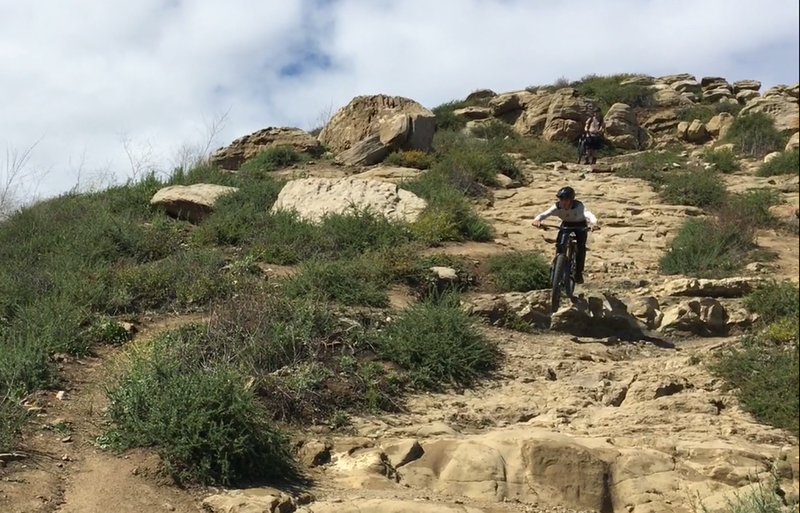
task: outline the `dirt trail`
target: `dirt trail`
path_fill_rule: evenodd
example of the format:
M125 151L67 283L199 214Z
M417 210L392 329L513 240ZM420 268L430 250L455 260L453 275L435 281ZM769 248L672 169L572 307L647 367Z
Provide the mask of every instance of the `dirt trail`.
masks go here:
M355 418L351 436L319 437L333 443L335 460L329 468L312 470L318 482L312 493L322 502L308 506L308 512L347 511L345 505L368 499L421 501L404 504L385 502L365 511L423 512L426 504L441 504L440 512L575 511L538 504L524 485L527 480L538 479L509 447L546 447L565 461L577 453L586 458L552 479L585 483L582 500L588 505L595 486L587 472L606 454L617 454L615 462L630 460L626 488L637 502L625 510L633 513L688 512L688 498L696 493L713 496L746 484L751 471L782 455L798 480L797 440L751 421L700 364L716 346L730 342L723 339L684 340L667 349L648 343L615 344L555 335L533 335L485 327L486 335L499 342L506 359L496 379L478 388L458 394L428 394L410 398L407 414ZM30 458L0 470L0 511L14 513L195 512L206 493L182 490L159 482L152 472L158 460L144 450L117 457L92 445L101 430L104 376L113 369L117 349L100 348L94 357L61 362L68 388L62 401L52 392L37 393L35 404L42 409L24 441ZM627 289L643 280L661 282L656 261L682 220L698 214L695 209L663 205L645 183L580 169L529 169L525 170L533 186L497 191L494 205L482 212L502 234L494 243L453 245L443 249L481 261L493 253L515 249L552 250L552 234L532 228L530 220L552 202L553 191L568 181L603 223L603 230L591 236L586 289ZM761 243L779 253L773 272L797 279L799 255L796 240L765 233ZM390 479L376 471L385 452L391 460L413 441L426 448L424 456L395 467L397 477ZM198 318L193 315L146 322L136 339L142 341L161 330ZM792 190L796 177L779 178L776 188ZM757 179L741 176L736 187L765 185ZM402 289L393 291L393 303L406 304ZM783 195L796 204L797 188ZM326 176L334 172L324 169L317 171ZM348 448L363 447L350 455Z
M101 345L92 356L79 359L63 358L60 365L66 387L62 390L36 393L32 402L38 413L23 441L29 458L12 467L13 472L0 481L0 511L11 513L91 513L98 512L133 513L164 511L196 512L199 496L159 482L153 476L159 460L147 451L131 451L121 458L95 446L95 439L102 431L102 411L108 405L103 386L122 351ZM143 343L158 332L202 318L196 314L155 319L141 326L135 342Z

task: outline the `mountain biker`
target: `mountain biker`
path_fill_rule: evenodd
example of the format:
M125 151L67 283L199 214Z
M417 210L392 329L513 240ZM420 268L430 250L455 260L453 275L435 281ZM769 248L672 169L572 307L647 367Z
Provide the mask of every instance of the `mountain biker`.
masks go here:
M605 127L604 120L599 107L595 107L592 114L586 122L584 128L584 132L586 135L586 164L596 164L596 151L600 149L601 140Z
M578 229L570 230L568 228L589 228L593 230L599 229L596 216L587 209L583 203L575 199L575 192L572 187L566 186L560 189L556 195L558 202L534 218L533 225L537 227L541 226L543 220L551 216L555 216L561 219L563 228L567 228L559 231L557 243L560 247L564 245L570 232L575 233L577 245L575 283L580 284L584 283L583 276L585 264L587 235L587 231Z

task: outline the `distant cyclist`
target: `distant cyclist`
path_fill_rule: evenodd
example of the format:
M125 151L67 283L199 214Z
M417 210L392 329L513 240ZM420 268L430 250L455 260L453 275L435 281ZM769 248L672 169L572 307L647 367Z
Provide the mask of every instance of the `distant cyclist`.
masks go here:
M604 120L599 107L595 107L591 117L586 122L584 128L584 133L586 136L585 144L586 150L586 164L596 164L596 152L600 149L601 141L605 128Z
M540 227L543 220L551 216L555 216L562 220L561 226L565 228L589 228L594 230L598 229L596 216L587 209L582 202L575 199L576 194L572 187L567 186L560 189L556 195L558 202L543 212L536 216L533 222L534 226ZM570 230L560 230L557 242L559 246L566 244L569 233L574 231L577 244L576 259L576 270L575 283L580 284L584 283L583 275L585 264L586 253L587 231L582 229Z

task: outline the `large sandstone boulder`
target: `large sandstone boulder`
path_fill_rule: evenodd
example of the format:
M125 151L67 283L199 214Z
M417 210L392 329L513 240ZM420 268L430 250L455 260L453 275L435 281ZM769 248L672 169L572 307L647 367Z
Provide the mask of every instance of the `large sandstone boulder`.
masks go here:
M800 127L800 106L795 98L787 95L779 95L774 95L756 98L746 104L739 114L741 116L747 115L751 113L760 112L767 114L773 118L775 126L779 131L786 132L796 132Z
M648 133L640 127L638 123L636 113L633 108L626 104L620 103L615 103L609 109L604 117L606 127L605 136L615 147L628 150L641 149L648 147Z
M726 112L722 112L712 117L706 124L705 127L706 132L712 137L723 140L735 118L732 114Z
M186 186L178 185L165 187L156 192L150 201L151 205L163 208L169 215L192 222L199 222L213 211L218 198L224 195L236 192L238 188L212 184L200 183Z
M577 91L571 88L565 88L557 91L552 98L548 107L547 118L542 137L549 141L575 141L582 132L585 121L591 114L596 104L588 99L578 96Z
M431 149L435 124L435 115L428 109L413 100L404 97L379 94L358 96L335 113L319 134L318 140L336 154L348 153L338 159L346 164L367 165L379 162L393 150L417 150L426 151Z
M268 127L237 139L227 146L219 149L210 156L210 163L226 170L238 170L243 163L266 149L279 146L289 146L299 153L307 154L313 157L317 157L323 153L324 149L318 140L308 133L298 128L290 127Z
M674 109L661 109L649 115L642 123L642 127L649 131L649 132L659 134L673 132L677 129L680 120L678 116L678 112Z
M327 214L344 214L352 211L353 207L360 209L368 209L375 214L382 215L391 220L413 222L426 207L428 202L410 192L400 188L395 184L377 180L354 177L336 178L315 178L294 179L283 187L271 209L273 211L296 211L301 218L317 223Z

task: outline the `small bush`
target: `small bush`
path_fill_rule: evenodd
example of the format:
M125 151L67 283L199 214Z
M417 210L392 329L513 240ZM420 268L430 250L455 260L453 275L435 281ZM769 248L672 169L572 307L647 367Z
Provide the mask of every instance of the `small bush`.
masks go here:
M575 82L570 83L570 87L575 88L580 96L594 98L605 109L616 103L623 103L635 108L651 108L655 106L654 91L648 86L636 84L622 84L627 79L633 78L637 75L629 74L620 74L605 76L590 74Z
M736 104L725 102L719 102L712 104L702 104L689 107L683 108L678 111L678 120L690 122L696 119L701 121L702 123L706 123L712 119L715 115L722 113L727 113L736 116L742 108L741 104Z
M693 206L706 209L711 209L719 207L724 203L727 197L727 191L725 183L716 172L699 168L671 172L664 176L661 186L657 189L662 199L669 204Z
M712 365L712 371L723 378L728 389L735 390L744 408L755 416L758 421L790 431L795 436L799 435L800 403L799 361L798 344L800 336L800 291L797 284L792 282L770 282L759 287L745 298L745 306L761 317L758 331L743 338L741 347L731 347L719 354Z
M5 452L9 452L15 448L18 436L27 416L24 410L9 397L3 395L2 387L0 387L0 453Z
M681 227L669 247L660 260L661 272L668 275L679 274L703 278L714 278L726 276L741 268L747 261L747 255L754 247L752 230L732 222L711 218L713 219L689 219Z
M740 166L735 154L730 148L722 148L720 149L707 149L703 154L703 160L708 163L713 165L715 170L725 173L731 173L740 169Z
M795 175L800 174L800 151L795 149L788 151L784 151L767 162L761 164L757 171L757 176L765 177L787 175Z
M796 336L791 344L784 346L777 346L758 336L749 336L744 338L741 347L732 347L720 353L711 368L713 372L723 378L728 388L735 391L744 408L752 414L757 421L789 431L795 436L799 436L798 421L800 414L800 383L798 379L800 372L800 359Z
M499 353L495 345L486 340L460 305L458 296L450 295L437 301L428 300L416 303L401 312L396 320L379 333L375 341L375 346L379 355L393 362L408 371L413 382L421 388L439 389L446 385L466 386L473 383L487 372L495 369L499 358Z
M321 298L349 306L388 307L389 301L386 289L391 280L390 271L373 256L369 256L353 259L329 261L314 260L303 263L298 272L284 282L284 292L291 298L306 296Z
M749 310L758 314L764 322L769 323L775 322L783 318L800 319L800 291L797 284L790 282L773 282L766 285L760 286L745 298L745 305Z
M461 100L455 100L438 105L431 110L435 116L435 130L440 131L455 131L463 129L466 125L467 120L454 114L454 111L471 105L471 103Z
M258 403L244 376L233 369L223 365L204 366L194 356L203 354L197 333L185 330L158 337L144 353L133 353L130 368L107 390L110 401L108 414L112 427L100 440L115 448L152 447L158 452L167 471L178 481L228 485L246 480L267 478L280 479L292 476L296 472L287 437L271 425L267 412Z
M448 168L435 167L419 177L401 182L401 187L414 193L428 201L428 207L411 226L411 230L417 240L426 244L437 244L447 241L461 241L465 240L484 241L491 240L495 232L489 222L474 211L465 194L469 193L476 194L476 183L465 180L459 184L459 176L448 173Z
M749 190L741 193L729 194L723 205L718 208L717 215L725 219L730 223L748 227L767 228L776 225L776 220L770 212L769 208L782 202L780 195L775 189L763 188Z
M298 153L292 146L284 145L271 147L261 152L244 162L238 172L246 174L273 171L291 166L306 159L305 154Z
M499 292L526 292L532 290L546 289L550 287L550 264L540 252L521 252L515 251L491 256L487 263L487 269L493 276L495 284Z
M764 483L759 480L756 485L744 493L737 491L732 492L733 498L726 497L727 513L786 513L790 511L797 511L796 503L790 500L786 502L785 495L780 489L780 480L772 468L773 473L769 483ZM710 513L708 508L700 500L701 513ZM796 506L793 510L788 509L785 505Z
M677 151L671 150L652 150L641 153L634 158L625 166L620 168L615 175L625 178L636 178L645 180L655 187L662 185L667 179L668 173L678 167L685 165L687 159L680 155Z
M405 151L400 151L390 154L383 162L387 164L401 167L405 167L423 170L429 169L433 165L434 161L433 156L429 153L417 150L409 150Z
M496 174L504 174L512 178L520 178L520 172L515 163L510 157L506 156L503 148L494 141L484 141L468 137L464 137L452 143L447 149L446 153L439 152L439 159L431 168L451 177L453 183L463 183L462 187L469 192L468 184L475 182L488 186L497 186Z
M758 112L745 115L740 115L735 118L724 138L725 142L733 143L735 148L738 153L760 159L769 153L782 150L787 142L787 138L775 127L773 119L767 114Z

